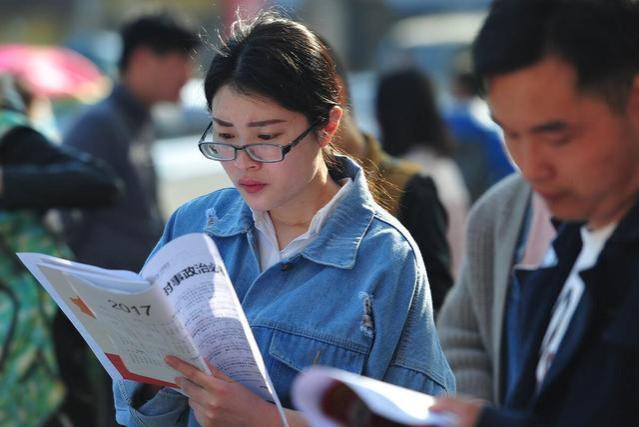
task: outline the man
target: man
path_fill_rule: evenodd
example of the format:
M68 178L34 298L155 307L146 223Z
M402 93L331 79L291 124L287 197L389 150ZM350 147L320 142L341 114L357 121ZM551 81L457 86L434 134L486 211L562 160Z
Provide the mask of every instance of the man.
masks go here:
M521 362L513 387L508 391L500 408L455 398L439 400L432 410L453 412L460 426L597 425L623 425L634 422L639 383L639 252L639 4L636 0L496 0L473 48L476 71L484 81L493 118L504 130L506 146L525 179L543 199L554 217L562 221L555 241L540 268L520 277L521 302L516 324L507 326L519 334Z
M158 102L177 102L181 89L191 75L192 63L191 54L199 43L196 33L179 17L166 9L145 12L132 18L121 27L122 50L119 63L120 80L108 98L87 110L70 129L63 139L64 144L87 152L107 162L125 184L125 194L120 203L108 209L77 210L63 213L63 221L67 240L78 261L106 268L139 271L161 234L163 227L156 192L156 175L151 156L153 137L150 109ZM86 360L88 349L73 327L68 325L63 345L69 350L64 360L60 362L61 370L70 391L70 400L75 403L74 422L79 425L112 425L114 418L109 378L100 371L97 381L87 376L87 365L95 364L94 359ZM64 316L59 316L59 322L68 323Z
M159 238L163 226L159 211L156 190L156 177L151 156L152 135L150 109L154 104L165 101L172 102L178 101L181 88L190 76L192 66L191 53L198 44L197 36L187 25L166 9L138 15L123 25L121 33L123 47L119 63L120 80L109 97L83 114L64 137L64 144L86 151L108 162L125 183L126 193L121 203L110 209L87 210L65 214L65 227L69 242L79 261L103 267L138 271Z

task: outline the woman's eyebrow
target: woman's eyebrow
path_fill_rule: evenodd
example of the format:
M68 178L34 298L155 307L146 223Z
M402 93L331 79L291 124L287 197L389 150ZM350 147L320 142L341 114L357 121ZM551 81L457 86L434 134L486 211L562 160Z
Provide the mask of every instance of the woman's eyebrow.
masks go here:
M272 119L268 120L258 121L251 122L247 124L247 127L259 127L275 124L287 122L285 120L281 119Z
M233 124L220 119L215 117L214 117L211 119L219 125L219 126L228 127L233 127Z
M283 119L270 119L268 120L264 120L251 122L247 124L247 127L260 127L287 122ZM225 127L234 127L233 123L225 121L219 118L213 117L212 120L220 126Z

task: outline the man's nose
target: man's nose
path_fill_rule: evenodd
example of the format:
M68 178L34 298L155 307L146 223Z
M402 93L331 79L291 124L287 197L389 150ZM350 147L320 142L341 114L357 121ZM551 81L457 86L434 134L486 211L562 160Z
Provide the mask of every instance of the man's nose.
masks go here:
M526 178L532 182L545 180L551 177L553 173L552 160L552 156L557 154L549 151L543 142L533 138L529 138L522 141L522 145L523 149L517 162L522 173Z

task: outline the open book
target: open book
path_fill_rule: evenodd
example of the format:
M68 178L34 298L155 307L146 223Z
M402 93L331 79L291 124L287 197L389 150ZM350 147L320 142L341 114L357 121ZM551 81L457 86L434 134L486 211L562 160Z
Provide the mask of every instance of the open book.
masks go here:
M428 408L435 402L432 396L334 368L315 366L299 374L293 384L292 397L296 408L303 412L310 424L315 427L364 427L419 426L445 426L454 425L453 415L431 413Z
M267 372L260 352L216 246L205 233L183 235L163 246L147 263L139 274L121 270L110 270L36 253L18 253L20 259L51 296L84 338L103 366L114 380L123 379L176 388L174 377L182 375L164 363L164 356L174 355L209 373L208 362L261 397L276 404L286 426L282 409Z

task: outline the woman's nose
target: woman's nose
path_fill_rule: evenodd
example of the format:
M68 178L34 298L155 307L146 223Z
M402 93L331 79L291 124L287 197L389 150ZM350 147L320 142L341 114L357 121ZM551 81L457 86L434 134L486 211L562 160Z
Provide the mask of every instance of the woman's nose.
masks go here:
M234 161L237 168L246 170L247 169L255 168L259 167L260 163L252 159L245 150L237 150L236 157Z

